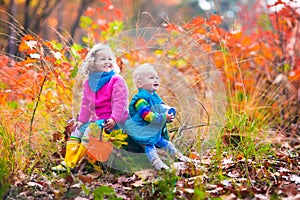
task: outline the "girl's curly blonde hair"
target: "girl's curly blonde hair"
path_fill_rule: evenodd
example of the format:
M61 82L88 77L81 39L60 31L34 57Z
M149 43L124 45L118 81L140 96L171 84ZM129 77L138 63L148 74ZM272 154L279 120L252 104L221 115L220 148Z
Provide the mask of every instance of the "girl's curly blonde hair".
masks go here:
M84 60L79 69L79 73L84 77L88 77L89 75L92 71L93 64L95 60L95 55L97 51L104 50L104 49L108 50L112 52L110 46L100 43L95 45L94 45L87 54ZM115 73L119 73L120 71L120 70L115 60L115 56L113 59L113 70ZM113 52L112 54L114 55Z

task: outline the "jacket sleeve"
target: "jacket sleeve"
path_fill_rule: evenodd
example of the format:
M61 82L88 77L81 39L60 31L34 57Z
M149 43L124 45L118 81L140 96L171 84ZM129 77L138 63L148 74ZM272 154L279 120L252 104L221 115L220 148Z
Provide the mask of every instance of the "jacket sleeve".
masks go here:
M114 84L112 94L112 113L111 117L115 120L116 123L121 123L125 122L128 116L128 94L129 94L127 85L124 79L120 76L119 77Z
M87 96L87 88L89 87L88 84L88 80L86 80L83 87L83 94L81 102L80 111L78 118L78 121L84 123L88 122L90 118L91 114L91 112L89 106L90 102Z
M162 124L166 123L166 114L164 113L159 113L151 111L150 105L148 103L145 99L140 99L138 100L137 100L134 106L135 106L135 108L138 112L142 119L148 122L149 122L157 124Z

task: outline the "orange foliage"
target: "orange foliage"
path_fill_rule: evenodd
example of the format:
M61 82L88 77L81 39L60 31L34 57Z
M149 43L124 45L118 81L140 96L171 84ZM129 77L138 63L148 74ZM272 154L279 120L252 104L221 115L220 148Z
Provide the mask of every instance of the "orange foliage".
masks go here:
M270 18L276 31L268 31L260 29L256 32L249 35L246 34L241 30L230 32L218 26L222 23L222 18L217 15L211 15L209 19L205 20L198 16L189 23L179 27L173 24L169 24L167 28L185 33L196 39L208 52L212 50L211 46L215 45L219 45L218 51L214 51L213 58L215 65L221 70L228 70L224 74L228 76L225 80L233 81L233 85L241 85L234 83L235 81L239 83L242 77L247 77L247 80L244 85L246 88L251 90L255 79L256 73L250 74L247 70L259 71L269 73L275 70L280 71L279 67L283 65L282 61L286 61L287 64L292 64L294 65L289 67L292 69L297 68L296 60L298 59L287 54L288 50L287 44L297 35L296 26L299 21L299 13L297 13L295 9L278 0L273 6L280 4L284 4L284 8L277 13L271 13ZM206 43L204 37L208 37L210 40ZM298 73L298 70L293 70L293 74ZM295 62L290 62L291 58ZM294 49L295 52L300 50ZM298 28L298 36L300 34ZM283 40L282 36L286 36ZM293 56L297 56L297 54L293 54ZM238 73L242 73L242 76Z
M15 99L34 100L37 96L43 83L44 78L50 81L54 79L59 80L62 72L70 76L70 71L72 68L68 62L57 62L58 58L51 52L58 52L49 41L44 41L40 38L29 35L25 35L22 39L19 46L19 51L24 54L24 59L19 61L12 61L7 57L2 55L0 59L2 60L1 65L0 78L0 82L5 83L5 87L10 90L10 99ZM59 87L60 83L64 88L67 84L61 81L57 83ZM31 58L33 53L39 54L39 57ZM61 53L62 57L61 59L65 59L62 51ZM52 102L53 97L48 100ZM8 97L4 95L3 98L7 98Z
M196 17L187 24L181 26L174 24L169 24L165 26L167 30L180 32L194 38L200 44L202 48L208 52L217 68L223 72L223 79L226 85L230 87L231 97L241 92L246 95L253 94L257 88L257 84L258 77L264 77L267 84L266 76L270 80L274 79L280 74L284 74L294 85L300 94L300 27L300 14L293 8L281 1L277 0L271 7L281 4L283 8L277 12L270 12L269 17L271 29L261 28L259 25L254 32L244 31L242 27L234 29L230 31L220 27L223 18L217 15L211 15L207 20L200 17ZM181 70L187 70L190 66L184 66ZM240 106L246 102L238 102Z
M283 4L284 8L277 12L270 14L270 21L274 30L264 30L259 28L253 33L247 34L241 30L229 31L219 26L222 24L222 17L217 15L212 15L207 19L200 17L196 17L188 23L181 26L174 24L168 24L164 26L167 31L175 31L189 36L199 43L204 50L208 52L217 68L223 71L223 81L230 85L233 94L245 90L248 94L255 89L257 74L262 75L268 75L274 73L285 73L300 89L300 49L300 45L296 37L300 34L298 29L300 16L295 10L279 0L272 6ZM19 50L22 54L23 60L13 61L4 55L0 56L0 83L5 83L5 87L0 94L0 106L10 100L23 100L32 101L36 99L45 80L55 82L55 88L72 88L72 82L70 79L73 67L65 55L67 49L57 50L51 42L42 40L41 38L31 35L25 35L21 40L19 46ZM101 40L103 37L101 34L110 28L110 22L117 20L122 21L126 16L120 10L120 5L116 5L110 0L101 0L103 7L88 8L85 15L93 19L89 28L94 38ZM192 63L194 55L190 55L189 62L181 64L176 63L181 57L174 53L174 58L170 60L178 65L178 70L184 72L189 70L191 80L200 85L202 81L197 70L193 68ZM43 93L45 106L49 112L54 112L63 103L63 99L56 94L60 93L48 90ZM121 55L130 62L128 63L151 61L156 59L150 56L145 58L143 53L139 50L134 50ZM136 46L144 46L149 43L144 38L135 38ZM81 61L85 56L88 50L84 48L77 52ZM24 113L21 109L16 109L12 116L18 116ZM125 66L120 57L116 60L120 66ZM287 72L281 69L286 64L289 66ZM178 40L173 43L179 46L182 41ZM156 41L159 45L163 45L164 41ZM132 0L126 0L125 3L132 4ZM156 52L166 54L170 52ZM296 45L292 45L297 41Z

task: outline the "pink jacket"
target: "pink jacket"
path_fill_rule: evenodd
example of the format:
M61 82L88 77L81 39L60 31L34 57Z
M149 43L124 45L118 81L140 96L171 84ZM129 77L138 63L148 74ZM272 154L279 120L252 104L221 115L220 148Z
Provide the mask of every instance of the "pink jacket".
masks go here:
M128 116L128 88L126 83L124 79L119 75L115 74L112 77L108 83L107 83L101 88L97 92L93 92L90 88L88 80L85 81L83 87L83 95L81 103L80 113L78 119L79 122L85 123L89 121L94 121L100 119L104 119L113 118L116 123L124 123Z

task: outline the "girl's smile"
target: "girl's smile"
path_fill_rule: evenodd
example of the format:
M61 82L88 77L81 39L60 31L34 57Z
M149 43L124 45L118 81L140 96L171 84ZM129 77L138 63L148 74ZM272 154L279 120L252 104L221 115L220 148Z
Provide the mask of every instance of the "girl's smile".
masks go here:
M102 49L104 50L100 50L95 53L95 58L93 70L96 72L110 72L112 70L113 66L113 59L114 57L112 53L109 49Z

